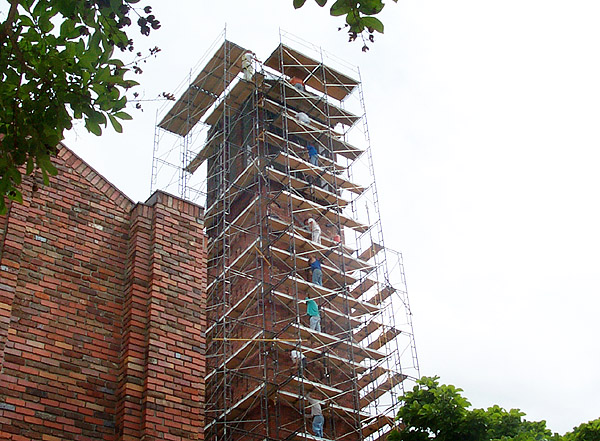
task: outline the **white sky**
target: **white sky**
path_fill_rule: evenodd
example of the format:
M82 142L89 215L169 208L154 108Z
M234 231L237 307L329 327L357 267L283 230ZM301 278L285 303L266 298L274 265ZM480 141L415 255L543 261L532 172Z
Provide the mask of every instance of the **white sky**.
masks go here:
M161 47L158 59L148 62L140 79L147 99L175 89L227 23L228 38L266 58L279 42L279 26L361 67L387 245L403 252L422 374L442 376L440 381L462 387L475 407L499 406L522 409L530 420L545 419L552 430L563 433L577 425L600 416L600 363L598 311L600 304L600 208L597 194L600 187L600 56L599 1L512 0L401 0L388 4L381 15L387 30L364 55L358 43L348 44L336 21L308 0L304 9L294 12L290 0L222 1L151 2L163 28L142 42ZM134 200L145 200L149 194L156 103L146 103L143 113L133 111L135 121L125 124L126 135L108 134L98 139L80 127L65 142Z

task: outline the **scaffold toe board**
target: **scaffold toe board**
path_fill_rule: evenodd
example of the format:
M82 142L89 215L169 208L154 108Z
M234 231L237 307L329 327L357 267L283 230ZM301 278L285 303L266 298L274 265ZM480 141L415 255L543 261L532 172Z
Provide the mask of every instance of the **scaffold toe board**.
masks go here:
M345 256L351 257L355 250L341 242L337 242L330 238L323 235L321 237L321 244L311 241L311 232L306 227L296 224L287 223L276 217L271 215L272 216L268 216L268 220L271 224L274 232L280 233L283 232L287 232L302 237L305 241L310 242L310 245L317 247L323 252L327 251L331 249L340 248L344 251ZM318 246L322 244L322 248Z
M186 136L202 116L219 97L228 85L242 69L241 57L247 50L231 42L226 40L220 48L209 61L175 104L163 118L159 124L159 127L181 136Z
M308 380L305 378L294 375L289 380L288 385L293 388L302 390L306 393L316 391L325 396L330 398L343 395L344 391L327 385L312 381Z
M332 128L339 123L348 126L354 125L361 117L356 115L335 105L331 102L327 100L325 96L321 96L307 91L300 90L294 87L286 80L279 81L271 81L271 87L267 93L268 96L278 103L286 102L290 107L294 107L299 111L306 113L310 117L322 121L329 121L329 124ZM280 87L279 82L283 82L284 90Z
M264 64L290 77L297 77L303 80L306 85L326 94L340 101L344 100L358 85L358 81L350 77L324 65L323 63L303 54L302 53L283 44L280 44L267 59Z
M369 413L364 412L336 404L333 400L320 400L323 404L323 413L326 415L339 414L347 415L352 417L356 416L360 418L369 419L373 419ZM301 394L280 390L278 393L292 403L297 403L304 402L308 403ZM307 406L308 413L310 411Z
M372 297L367 300L367 302L375 304L381 304L386 300L394 293L397 291L393 286L387 285L379 291Z
M376 332L379 328L383 326L383 324L376 320L372 320L368 322L364 326L355 332L354 337L356 340L360 342L365 339L370 335Z
M285 139L279 135L267 130L266 130L263 137L262 134L260 139L276 147L283 152L287 151L291 155L304 160L309 159L307 149L307 147L299 144L289 139ZM323 169L331 173L343 173L347 168L347 167L325 156L318 155L318 162Z
M335 290L346 285L351 285L358 280L347 273L328 265L322 262L323 278L324 287L325 286ZM287 251L273 247L271 247L271 253L283 262L287 263L291 267L296 267L300 266L308 269L309 267L308 258L302 256L297 254L292 254Z
M301 325L294 324L289 328L292 330L299 333L302 337L304 339L317 341L323 348L336 349L337 356L340 356L340 352L352 353L356 360L362 361L365 358L371 358L375 360L385 359L386 355L378 351L362 347L355 343L350 342L346 340L340 339L326 333L317 331Z
M205 121L206 124L213 126L222 121L225 115L229 114L229 109L238 109L254 91L255 85L251 82L241 79L240 79L222 99L219 103L208 116Z
M397 373L387 379L376 387L370 390L361 398L360 402L362 408L364 408L391 390L398 386L407 378L405 375Z
M304 432L300 433L295 434L293 439L299 441L334 441L328 438L318 437L314 435Z
M364 314L379 313L379 307L370 303L362 302L352 297L345 295L343 292L330 289L305 280L299 277L290 275L277 284L277 286L299 291L303 300L308 296L323 302L333 308L337 309L341 312L353 316L360 316Z
M185 171L191 174L195 172L209 157L212 153L216 145L222 143L224 138L224 131L220 130L217 130L206 140L204 145L200 151L197 154L189 163L185 165Z
M360 389L364 389L370 384L377 381L381 376L388 373L388 370L381 366L377 366L371 369L367 372L361 377L357 381L357 385Z
M342 134L334 132L327 126L325 126L315 120L311 120L307 123L300 122L298 113L291 109L280 110L279 116L272 121L273 124L282 129L286 129L289 135L300 137L307 143L312 143L321 150L330 150L347 158L352 161L357 159L364 151L352 145L344 140ZM274 113L280 107L273 103L268 103L266 107L271 108Z
M379 415L369 419L366 424L362 426L362 432L365 437L370 435L374 433L386 425L393 426L394 422L394 418L387 415Z
M310 198L327 208L335 210L339 210L348 205L350 202L331 192L324 189L319 185L313 184L277 170L273 168L269 167L266 170L267 176L275 181L288 186L288 187L297 191L300 197Z
M343 178L337 174L329 172L321 167L314 165L307 161L290 155L280 151L278 155L273 161L284 167L289 167L290 170L295 171L300 171L305 174L314 178L322 180L333 187L350 191L358 195L362 194L365 190L365 188L359 185L353 183Z
M263 333L262 331L258 331L253 337L249 339L245 342L231 355L230 355L226 361L215 369L208 373L207 378L208 379L217 373L224 368L228 368L232 366L232 363L239 364L252 349L252 345L256 344ZM208 343L210 344L210 339Z
M207 336L211 336L213 332L218 325L226 320L232 319L233 320L238 319L249 306L253 304L256 300L257 295L259 294L260 284L257 284L246 294L236 303L232 306L228 308L226 312L220 317L219 321L215 321L207 328L206 332Z
M383 332L376 337L376 339L367 345L368 348L378 350L393 340L397 336L402 332L395 328L388 328Z
M317 218L323 216L332 222L339 223L344 226L354 229L360 232L365 232L370 228L367 226L357 221L352 218L334 211L329 210L323 207L318 204L295 195L287 191L283 190L276 195L275 198L279 203L286 204L288 197L291 202L295 213L307 213Z
M361 374L366 372L368 368L358 362L337 356L326 347L318 347L314 348L306 345L309 341L302 341L302 343L299 347L296 343L285 341L279 341L278 344L283 350L289 350L293 348L297 348L311 360L324 359L329 363L342 371L349 370L351 374L354 372Z
M315 254L333 264L338 272L353 272L363 270L370 270L373 266L354 258L348 253L340 251L342 245L335 243L331 246L325 246L322 237L322 243L319 244L302 235L297 234L297 229L293 229L291 232L289 228L278 233L278 237L273 240L273 245L285 248L294 247L296 254L303 255ZM357 277L353 274L353 278Z
M352 327L358 327L362 322L358 319L354 317L344 314L336 310L324 307L323 306L322 310L324 314L330 317L334 317L336 321L339 320L347 320ZM298 303L294 297L290 295L274 290L273 293L276 298L292 310L296 310L296 304Z
M385 248L381 245L377 243L373 242L367 249L363 251L359 257L359 259L364 261L368 261L371 259L381 251Z

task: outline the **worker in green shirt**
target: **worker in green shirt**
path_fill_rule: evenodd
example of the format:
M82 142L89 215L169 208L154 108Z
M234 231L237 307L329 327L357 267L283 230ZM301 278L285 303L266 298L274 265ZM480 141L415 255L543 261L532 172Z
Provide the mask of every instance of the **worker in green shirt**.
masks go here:
M310 329L315 330L321 333L321 327L320 316L318 307L317 303L313 300L307 295L306 299L307 307L307 314L310 320Z

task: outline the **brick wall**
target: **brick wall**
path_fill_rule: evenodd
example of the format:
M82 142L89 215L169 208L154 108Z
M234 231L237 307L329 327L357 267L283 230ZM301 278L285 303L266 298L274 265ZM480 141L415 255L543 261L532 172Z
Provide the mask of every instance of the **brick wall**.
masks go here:
M135 204L69 150L62 146L55 164L60 171L48 187L35 188L30 178L23 183L24 204L10 204L9 214L0 218L0 438L58 440L69 439L101 440L202 439L202 407L205 365L204 352L206 265L201 207L159 192L144 204Z

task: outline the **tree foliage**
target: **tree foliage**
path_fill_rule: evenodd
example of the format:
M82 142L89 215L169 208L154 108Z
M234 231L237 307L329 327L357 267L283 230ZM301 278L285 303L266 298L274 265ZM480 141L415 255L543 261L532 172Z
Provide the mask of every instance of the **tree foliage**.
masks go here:
M401 399L401 407L397 416L400 423L399 429L392 431L388 437L388 441L427 441L431 440L442 441L583 441L600 440L600 438L569 438L569 433L563 437L550 431L546 426L546 421L532 422L522 418L526 415L518 409L506 410L499 406L495 405L486 409L470 409L471 405L467 399L461 395L462 389L449 385L439 384L439 377L422 377L412 391L407 392ZM596 435L600 432L600 420L596 420L595 430L592 422L588 423ZM582 425L582 433L589 427Z
M564 441L596 441L600 440L600 418L582 424L575 428L572 432L568 433L564 436Z
M331 4L330 11L331 16L345 16L345 23L344 27L348 30L350 42L356 40L359 35L363 37L363 51L369 50L366 41L374 42L374 32L384 33L384 24L375 15L379 14L385 6L383 0L336 0ZM293 0L293 4L295 8L300 8L305 4L306 0ZM318 5L322 7L326 5L328 0L315 0ZM367 35L365 39L365 32Z
M479 412L473 413L468 411L469 401L461 395L462 389L449 385L440 385L437 377L422 377L413 389L402 397L402 405L397 416L402 423L402 428L398 431L394 431L388 439L392 441L424 441L433 439L441 441L463 441L478 440L484 428L481 414Z
M126 32L134 20L142 35L149 35L152 29L157 29L161 26L152 14L151 7L137 8L132 7L140 0L9 0L9 10L0 27L0 213L6 210L6 197L18 201L22 199L18 187L21 181L21 167L28 175L39 169L47 185L48 175L57 174L50 160L63 136L64 131L72 128L72 120L83 120L88 131L100 135L109 122L118 133L122 131L121 120L132 119L123 110L127 102L125 92L138 83L124 76L131 70L140 70L135 64L127 64L121 59L125 56L115 56L115 51L134 52L133 41Z

